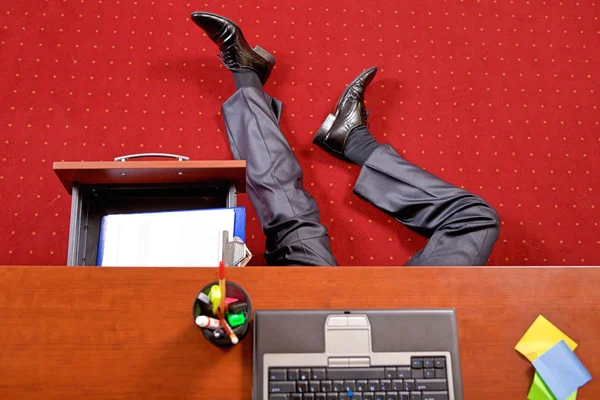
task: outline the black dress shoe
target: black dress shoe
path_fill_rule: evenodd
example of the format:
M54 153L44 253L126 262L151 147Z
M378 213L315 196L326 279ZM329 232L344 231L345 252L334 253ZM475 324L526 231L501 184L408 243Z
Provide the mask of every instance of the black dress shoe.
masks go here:
M221 54L219 58L228 69L234 71L238 71L244 68L252 70L256 73L264 84L269 77L272 69L275 64L275 58L269 53L258 46L251 48L237 25L231 21L221 16L215 14L203 12L195 12L191 14L191 19L201 28L206 32L208 36L219 48Z
M368 114L364 106L364 92L366 88L373 79L377 71L377 67L372 67L359 75L346 89L338 101L333 113L328 116L314 137L313 142L328 152L340 158L347 160L344 154L345 145L350 132L356 127L368 124L367 118Z

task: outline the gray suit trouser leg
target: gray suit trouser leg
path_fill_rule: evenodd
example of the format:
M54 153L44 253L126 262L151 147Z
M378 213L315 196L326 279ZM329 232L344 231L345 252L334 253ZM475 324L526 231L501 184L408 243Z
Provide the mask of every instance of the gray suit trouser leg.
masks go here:
M266 236L266 246L265 259L269 265L309 265L318 266L337 265L331 251L327 229L320 222L320 213L315 200L303 187L303 174L294 153L280 130L279 121L282 104L257 88L247 87L239 90L223 104L222 109L231 150L235 158L246 160L247 192Z
M369 157L363 166L354 189L355 193L370 202L413 230L430 239L428 243L410 259L407 265L467 266L474 265L485 265L498 238L500 222L497 213L481 198L446 182L427 172L404 159L389 145L380 145Z
M278 127L282 104L257 88L241 88L223 104L223 114L232 152L235 158L247 160L247 191L267 238L265 257L269 265L336 265L330 246L327 230L321 223L318 207L314 199L303 189L301 169L290 147ZM409 261L406 265L485 265L499 234L499 219L495 211L481 198L443 181L400 157L391 146L382 145L373 152L362 168L354 190L356 194L373 204L417 232L429 238L428 244Z

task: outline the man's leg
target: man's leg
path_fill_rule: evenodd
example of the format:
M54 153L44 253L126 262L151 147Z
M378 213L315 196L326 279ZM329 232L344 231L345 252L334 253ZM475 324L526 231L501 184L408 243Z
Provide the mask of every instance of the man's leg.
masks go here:
M379 145L367 129L367 114L364 108L364 91L375 75L377 68L371 68L360 75L349 85L338 102L334 111L326 120L315 136L314 142L327 151L341 158L362 166L361 172L354 188L354 192L417 232L430 239L428 244L409 261L407 265L483 265L487 262L499 233L499 219L497 213L481 198L441 180L404 159L390 145Z
M406 265L485 265L491 253L499 233L499 218L496 212L481 198L446 182L427 172L404 159L389 145L381 145L371 153L362 167L354 192L417 232L430 239L427 245L413 256Z
M274 57L259 47L251 48L237 25L221 16L212 13L198 12L192 14L192 20L205 31L211 40L219 47L221 60L228 69L232 71L237 92L223 104L222 109L231 149L235 158L247 160L246 181L247 191L267 238L265 257L268 265L336 265L330 246L327 230L320 222L320 214L315 200L303 189L303 175L296 158L279 128L279 120L282 104L263 92L262 86L268 79L275 61Z
M281 103L255 87L243 87L224 103L222 109L232 153L236 159L243 159L247 161L247 191L267 238L265 257L269 265L337 265L331 251L327 230L320 222L320 214L315 200L303 187L303 175L295 155L280 130L278 123Z

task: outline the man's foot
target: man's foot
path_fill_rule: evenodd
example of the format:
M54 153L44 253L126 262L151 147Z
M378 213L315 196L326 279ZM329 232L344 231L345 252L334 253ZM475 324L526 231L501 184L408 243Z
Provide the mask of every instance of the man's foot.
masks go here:
M237 25L231 21L221 16L215 14L203 12L195 12L191 14L191 19L201 28L206 32L208 36L219 48L221 54L219 58L228 69L235 72L244 69L249 69L255 72L258 76L263 84L268 80L272 69L275 64L275 58L269 53L258 46L251 48Z
M344 160L350 161L346 156L345 151L347 140L352 130L357 127L367 125L367 118L368 114L364 106L364 91L373 79L377 71L377 67L372 67L361 74L347 87L338 101L333 113L328 116L314 137L313 142L328 152Z

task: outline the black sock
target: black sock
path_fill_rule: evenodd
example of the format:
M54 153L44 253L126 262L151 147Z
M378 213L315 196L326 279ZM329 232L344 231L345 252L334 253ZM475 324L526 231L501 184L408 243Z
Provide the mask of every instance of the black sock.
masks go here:
M262 83L259 77L253 70L246 68L242 68L238 71L234 71L233 76L236 88L238 90L244 87L254 87L260 89L263 87Z
M359 165L362 166L375 149L380 145L373 137L366 126L362 125L351 130L344 148L344 154L346 158Z

